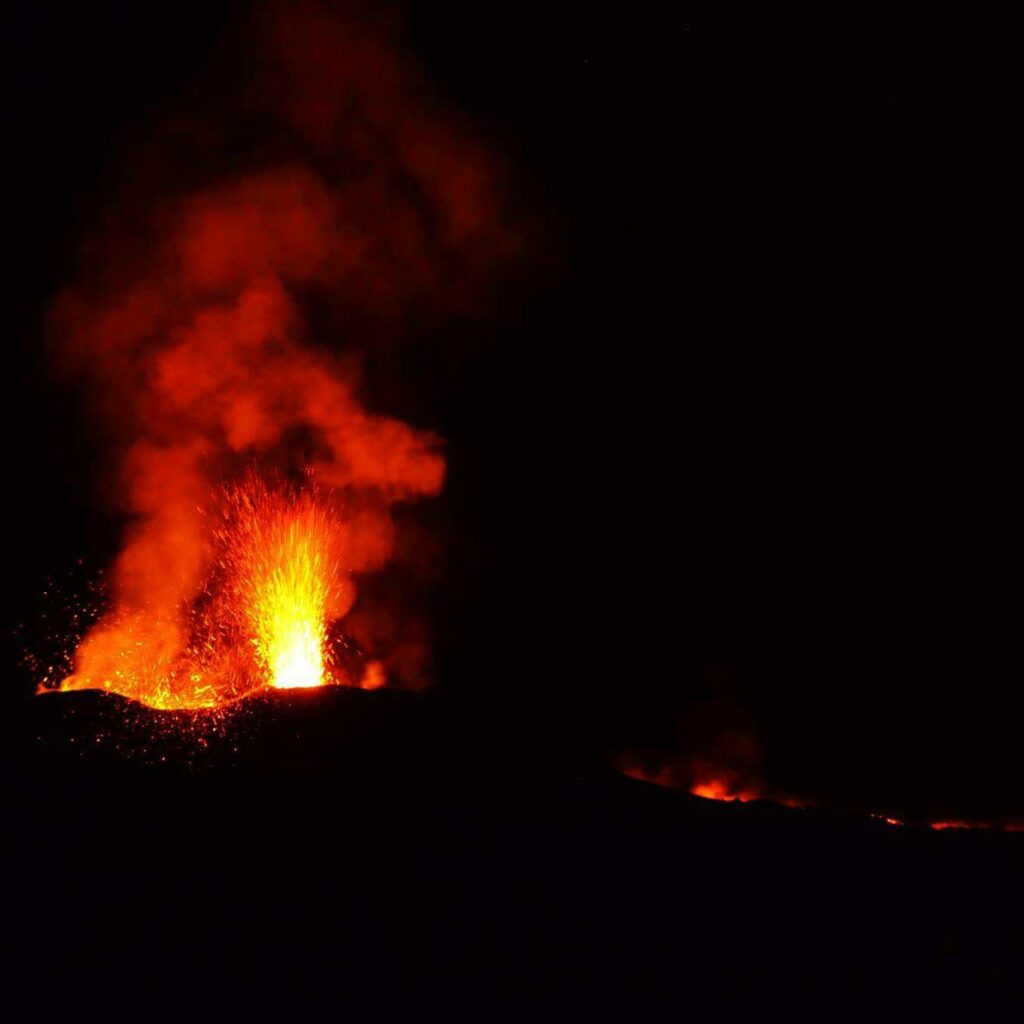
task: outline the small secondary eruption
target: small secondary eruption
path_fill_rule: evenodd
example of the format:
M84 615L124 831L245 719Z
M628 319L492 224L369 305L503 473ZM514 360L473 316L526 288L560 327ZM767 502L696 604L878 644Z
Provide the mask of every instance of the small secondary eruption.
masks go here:
M713 764L702 758L682 758L647 752L624 755L617 760L617 767L627 776L666 787L683 790L695 796L714 801L746 803L761 800L777 803L790 807L806 807L807 801L768 786L751 773L721 764Z
M701 681L703 692L701 697L692 701L677 719L673 737L659 747L622 755L616 762L620 770L631 777L686 791L695 796L710 800L745 803L760 800L769 800L791 806L804 806L804 801L767 785L760 776L761 754L750 715L741 702L723 667L708 666Z
M617 758L616 767L628 777L668 788L681 790L702 799L730 803L746 803L760 801L803 810L820 804L782 791L754 777L721 765L712 765L701 759L689 759L675 755L648 751L642 753L626 754ZM870 811L865 814L870 819L892 827L918 826L937 831L987 831L1024 832L1024 820L1012 816L993 819L971 818L945 819L916 819L880 811ZM862 814L862 810L852 809Z
M447 469L437 435L369 408L368 352L393 353L374 364L379 377L391 364L398 339L451 313L473 314L480 297L520 253L520 233L509 226L498 161L484 150L472 128L438 101L401 46L393 12L374 15L353 4L309 2L260 5L238 33L208 95L194 95L164 126L152 126L145 151L127 161L121 194L86 245L80 278L57 297L52 314L53 354L60 369L83 385L108 456L107 489L128 526L107 580L105 609L81 639L65 679L52 674L40 689L102 689L160 709L216 708L268 688L295 690L330 684L420 687L429 682L428 630L416 606L417 580L432 571L422 552L412 551L396 506L439 495Z
M709 667L701 681L704 695L691 701L675 723L675 734L656 746L624 752L615 759L616 768L629 777L711 801L744 804L760 801L798 809L827 808L827 801L813 800L772 783L764 769L753 721L721 667ZM833 808L895 828L916 826L938 831L963 831L986 830L1013 832L1024 831L1024 820L1007 815L996 818L911 816L899 810L849 804Z
M799 809L819 806L809 800L782 792L752 777L742 777L732 770L724 767L713 768L705 763L695 769L694 762L679 757L663 756L647 752L620 756L615 766L628 777L667 788L680 790L706 800L742 804L758 801ZM1006 832L1024 832L1024 820L1015 817L936 819L906 817L879 811L869 811L865 817L891 827L918 827L940 832L983 831Z

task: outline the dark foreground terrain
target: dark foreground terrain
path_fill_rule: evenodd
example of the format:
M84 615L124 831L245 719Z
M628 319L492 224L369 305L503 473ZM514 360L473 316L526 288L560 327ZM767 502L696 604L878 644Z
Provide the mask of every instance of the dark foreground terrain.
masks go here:
M1014 995L1024 952L1024 834L932 832L762 804L720 805L625 778L594 759L569 752L548 764L510 763L482 737L444 727L432 703L414 695L336 691L267 702L225 743L164 742L130 755L95 737L123 706L88 695L41 698L27 707L17 735L36 725L33 742L5 750L22 764L5 797L5 963L10 993L26 994L41 1020L65 1008L134 1016L321 1016L524 1019L541 1007L559 1009L570 1019L705 1019L769 1005L837 1013L855 1003L900 1016L964 1000L978 1012Z

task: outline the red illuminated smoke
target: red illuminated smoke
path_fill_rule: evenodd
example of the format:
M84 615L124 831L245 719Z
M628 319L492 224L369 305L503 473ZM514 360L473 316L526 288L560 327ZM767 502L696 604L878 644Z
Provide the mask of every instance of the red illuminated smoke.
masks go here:
M129 524L110 576L110 608L80 645L67 686L108 688L159 706L193 706L196 645L222 643L231 629L208 618L220 603L226 546L221 535L241 479L256 479L272 521L316 495L316 522L337 524L326 585L324 607L334 620L353 609L343 625L347 644L365 657L356 682L420 684L426 671L426 629L415 611L360 599L358 577L393 565L398 547L393 506L440 493L446 467L437 436L374 408L357 356L375 346L396 344L412 326L480 308L483 292L521 248L501 191L502 170L467 123L440 104L402 48L394 19L356 17L349 8L301 2L266 7L230 41L237 53L189 100L126 163L124 191L84 248L81 275L56 301L53 318L56 359L83 383L111 455L108 490ZM246 673L231 695L260 683ZM283 519L272 536L285 537L290 526ZM233 660L231 650L216 650L215 659ZM236 629L238 646L255 641Z

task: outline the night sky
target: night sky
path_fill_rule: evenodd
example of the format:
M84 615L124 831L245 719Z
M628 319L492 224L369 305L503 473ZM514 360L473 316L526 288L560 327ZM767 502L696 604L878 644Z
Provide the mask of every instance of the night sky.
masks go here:
M286 709L199 759L81 751L120 714L85 700L70 717L35 690L23 653L46 643L49 581L72 588L111 560L122 524L101 493L104 440L74 383L54 374L45 320L53 295L75 275L83 239L146 172L134 156L190 90L214 89L248 4L13 3L5 16L4 113L8 160L4 528L9 554L3 613L5 884L18 905L7 957L38 999L62 976L72 997L148 1007L170 980L192 1007L208 991L258 1008L255 979L274 974L265 997L305 1012L414 1008L521 1020L550 998L566 1013L684 1011L699 986L727 1012L816 992L822 1005L889 986L933 994L938 977L974 996L1019 978L1024 835L883 834L859 814L873 808L919 817L1024 815L1024 710L1017 645L1016 304L1012 273L1019 175L1011 161L1017 94L1000 81L999 26L942 4L622 4L409 4L404 38L431 80L514 170L518 198L538 224L521 278L497 290L485 315L437 324L368 364L382 403L445 437L449 482L423 523L438 540L439 581L432 605L436 684L426 693L332 694L322 717ZM630 750L686 760L724 730L745 735L765 783L815 802L815 811L713 805L624 778L613 767Z

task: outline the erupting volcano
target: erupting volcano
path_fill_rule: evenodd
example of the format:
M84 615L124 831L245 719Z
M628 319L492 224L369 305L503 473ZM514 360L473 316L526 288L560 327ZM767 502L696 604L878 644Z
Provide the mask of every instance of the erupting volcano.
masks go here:
M57 297L52 316L53 350L60 369L82 383L108 454L107 491L127 526L104 593L103 611L79 641L68 672L51 671L41 690L102 689L159 709L217 708L267 688L294 690L329 685L422 687L428 680L427 629L415 603L426 557L408 539L394 506L440 493L446 469L437 435L370 409L375 378L366 369L369 352L386 353L375 365L395 366L396 344L418 326L422 334L447 314L472 314L482 287L519 249L497 189L498 168L461 119L440 105L400 47L394 18L371 20L337 5L308 4L262 7L242 39L254 48L240 81L176 113L153 137L100 229L88 237L80 278ZM363 587L369 575L388 584Z

